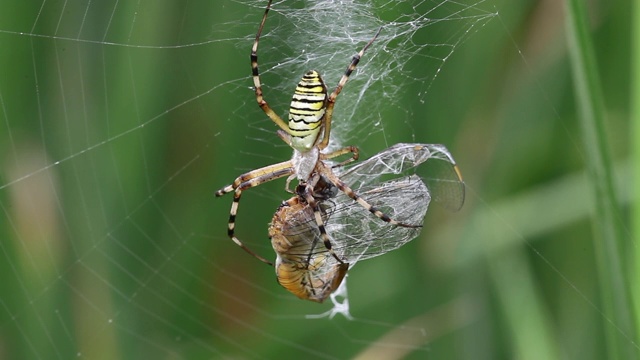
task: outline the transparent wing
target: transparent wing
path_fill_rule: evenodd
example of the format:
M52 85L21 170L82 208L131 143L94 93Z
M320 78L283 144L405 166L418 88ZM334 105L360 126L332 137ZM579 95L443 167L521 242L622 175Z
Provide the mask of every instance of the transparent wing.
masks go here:
M381 255L398 248L420 235L421 228L410 228L391 225L379 219L346 196L340 195L336 205L328 215L326 222L327 233L330 235L334 250L341 258L352 264L358 261ZM417 225L422 225L431 199L431 195L422 179L415 175L404 178L386 181L369 188L364 186L359 192L360 196L393 219L406 224Z
M454 161L447 149L443 145L423 144L397 144L355 165L334 170L337 175L364 199L395 220L407 224L422 225L431 200L443 203L446 208L456 210L460 208L464 200L464 184ZM333 248L339 257L352 265L359 261L381 255L400 247L418 236L422 228L408 228L391 225L379 219L343 193L339 191L335 196L319 202L327 231L331 239ZM327 262L326 266L335 265L336 260L325 256L327 251L322 241L311 209L305 204L287 216L287 225L283 230L283 235L294 239L301 245L296 253L313 258L321 258Z
M399 143L355 165L336 170L336 174L354 190L359 191L361 187L372 187L377 184L381 185L385 181L413 174L418 175L426 184L429 192L434 200L450 210L458 210L463 206L465 193L463 181L459 170L452 156L443 144L423 144Z

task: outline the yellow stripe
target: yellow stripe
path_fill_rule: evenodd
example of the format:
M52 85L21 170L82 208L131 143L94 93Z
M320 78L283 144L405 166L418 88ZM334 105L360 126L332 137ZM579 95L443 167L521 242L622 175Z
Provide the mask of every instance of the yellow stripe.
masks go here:
M291 141L293 147L302 151L306 151L313 146L320 132L323 118L325 114L327 91L323 81L318 72L312 70L306 73L299 82L294 92L289 110L289 120L288 124L289 132L295 139Z

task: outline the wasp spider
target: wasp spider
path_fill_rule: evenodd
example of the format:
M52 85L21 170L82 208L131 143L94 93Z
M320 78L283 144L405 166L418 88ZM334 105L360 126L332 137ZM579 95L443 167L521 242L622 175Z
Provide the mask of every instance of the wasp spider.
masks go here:
M257 51L260 38L272 0L267 5L251 51L251 65L257 103L270 119L280 128L277 133L280 138L293 148L294 153L291 160L275 164L251 171L240 176L230 185L224 187L216 192L217 197L233 191L234 195L228 225L228 235L236 244L255 257L268 264L273 265L270 261L250 250L235 235L235 220L242 192L248 189L279 178L287 177L287 190L291 180L296 177L304 190L298 193L300 200L308 204L314 212L314 216L324 244L328 252L341 264L345 263L332 251L330 238L326 232L321 213L314 197L314 189L321 179L332 184L381 220L393 225L407 227L418 227L420 226L400 223L390 218L356 194L352 189L335 175L331 165L326 164L325 160L332 159L345 154L351 154L350 158L334 166L339 166L358 159L358 149L353 145L328 153L322 152L329 144L332 117L336 99L363 55L377 37L380 31L354 56L333 92L327 96L327 88L319 73L314 70L309 71L302 77L295 90L289 111L288 123L282 120L270 107L264 99L259 75Z

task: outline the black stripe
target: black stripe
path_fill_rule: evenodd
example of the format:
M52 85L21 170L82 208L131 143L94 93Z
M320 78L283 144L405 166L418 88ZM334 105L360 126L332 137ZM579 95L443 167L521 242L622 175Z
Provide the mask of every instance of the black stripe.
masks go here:
M306 82L302 81L298 83L298 87L307 88L323 87L324 84L321 82L320 81L316 82Z
M289 121L299 124L303 122L308 125L317 123L321 120L323 116L315 116L315 113L310 113L309 114L310 110L296 109L290 109L289 115Z
M289 120L294 122L305 121L309 121L312 123L319 121L323 116L316 116L319 111L311 109L301 108L290 108L289 112L290 116ZM320 113L319 115L324 115L324 113Z
M304 103L324 103L325 97L322 97L324 98L320 100L316 99L311 99L304 97L297 98L295 94L292 98L292 102L293 101ZM305 95L300 95L303 96L307 96Z
M326 91L323 90L319 92L315 90L303 90L297 89L294 93L294 95L306 96L311 95L324 95L326 98Z
M296 113L297 115L308 116L313 116L317 113L318 113L322 112L323 108L317 109L316 109L312 107L305 107L291 106L289 112L292 113Z
M295 123L298 123L302 122L307 125L315 124L321 121L319 119L315 121L307 121L304 119L289 119L289 121L291 121ZM303 130L295 129L289 129L292 131L299 131L299 132L303 131L307 131L315 129L315 128L311 129L307 129Z
M251 57L252 73L254 76L258 76L259 75L258 68L257 59L258 61L257 55L253 50L251 53Z

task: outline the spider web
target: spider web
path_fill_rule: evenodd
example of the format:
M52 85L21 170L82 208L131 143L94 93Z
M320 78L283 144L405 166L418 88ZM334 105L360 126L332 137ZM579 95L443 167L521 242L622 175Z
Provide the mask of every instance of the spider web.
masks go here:
M92 1L33 2L11 1L0 5L0 101L0 208L0 259L3 289L0 295L0 358L273 358L280 355L343 359L378 349L395 358L408 354L424 357L433 339L470 323L474 316L463 310L476 305L464 296L454 299L438 296L447 286L433 282L423 261L390 254L359 264L349 283L352 319L308 320L307 315L331 311L331 306L302 302L278 286L272 270L239 250L225 235L231 198L214 199L212 192L243 172L289 158L291 150L275 136L275 127L255 104L248 55L266 2L242 0L220 2ZM305 70L318 69L332 91L353 55L381 28L380 34L339 96L334 117L331 148L357 144L365 158L397 142L448 142L454 137L450 126L429 118L428 110L449 62L497 15L492 1L275 1L258 50L266 100L284 118L295 85ZM288 196L281 181L248 191L240 206L237 228L240 239L265 257L274 256L266 235L268 222L278 204ZM450 320L432 332L427 325L440 316ZM434 226L420 241L450 229ZM436 213L436 219L452 218Z
M328 358L339 354L297 337L295 330L310 327L304 315L324 311L293 298L275 283L273 271L242 253L223 235L230 199L213 200L213 189L228 182L241 171L283 159L288 150L274 137L274 127L256 107L249 74L249 50L266 1L242 1L199 3L135 1L85 2L4 3L0 18L0 42L5 49L0 80L0 102L3 121L0 193L4 290L0 299L6 356L16 358L79 358L167 357L269 357L275 346L292 354ZM290 2L275 2L259 50L266 98L283 117L297 79L308 67L319 69L333 87L356 51L382 26L383 32L340 97L341 108L336 109L335 140L367 139L385 130L380 120L387 102L396 110L404 106L396 97L407 80L422 81L419 97L423 101L440 68L459 44L493 15L475 6L452 2L424 2L409 6L391 2L375 6L370 2ZM286 195L279 186L257 190L239 211L238 235L266 255L270 251L266 234L268 215ZM348 336L352 354L396 325L392 322L372 322L364 319L356 322L374 324L377 331ZM351 333L351 323L316 323L318 331ZM420 31L437 28L440 38L418 40ZM400 121L406 121L410 113L405 109ZM367 106L372 112L357 116ZM438 29L436 23L450 23ZM407 331L421 333L419 327Z
M414 131L411 124L413 115L410 103L426 104L430 88L444 65L456 48L493 18L496 14L487 10L488 6L481 0L469 3L450 1L387 2L378 4L356 1L335 1L331 2L293 1L274 4L259 46L259 61L266 98L282 117L286 116L293 89L302 74L311 69L319 70L330 91L334 89L354 54L360 50L380 30L379 34L371 48L366 52L342 93L338 97L332 129L331 149L360 142L364 139L386 141L386 126L410 136ZM271 133L274 126L260 123L254 126ZM380 120L390 116L397 120L392 124L386 124ZM406 84L414 86L408 99ZM249 34L245 42L252 43L254 34ZM281 78L292 78L296 80L285 82ZM367 111L361 111L361 104L365 104ZM372 137L373 133L379 133L377 137Z

